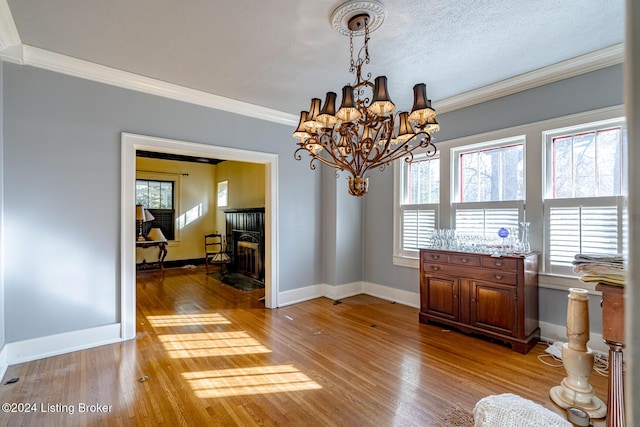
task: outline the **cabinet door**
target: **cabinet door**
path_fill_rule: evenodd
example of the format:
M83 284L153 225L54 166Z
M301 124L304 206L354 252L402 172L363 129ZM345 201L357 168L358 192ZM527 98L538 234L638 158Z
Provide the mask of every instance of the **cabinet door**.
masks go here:
M490 331L506 335L515 336L517 333L517 289L515 286L481 281L471 281L471 325Z
M455 321L459 321L459 304L458 300L459 290L459 279L445 276L424 275L421 285L421 311L428 314Z

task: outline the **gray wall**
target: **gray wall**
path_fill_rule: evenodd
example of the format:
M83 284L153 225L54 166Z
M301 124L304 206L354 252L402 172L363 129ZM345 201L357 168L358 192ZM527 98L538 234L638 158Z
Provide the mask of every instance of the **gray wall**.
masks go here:
M283 291L320 283L322 279L322 260L320 174L311 172L305 162L294 161L292 154L294 144L290 127L101 84L30 67L5 63L3 78L4 123L5 237L5 306L6 342L12 342L119 322L120 256L120 225L121 131L213 145L246 149L279 154L279 290Z
M322 176L323 224L323 257L324 283L333 286L361 281L363 274L362 270L363 262L363 243L362 239L363 225L363 197L354 197L348 194L347 173L343 171L337 179L335 175L335 170L323 165L321 169Z
M466 108L439 115L438 119L442 129L436 136L435 142L443 141L568 115L623 104L622 65L617 65ZM364 281L395 287L409 292L419 292L419 273L417 269L394 266L392 262L393 246L393 199L393 176L392 167L381 173L372 173L370 177L370 189L365 202L365 238ZM566 324L566 292L540 288L540 320L559 325ZM600 332L602 327L600 316L591 316L591 331ZM591 297L590 313L599 313L599 299ZM383 227L379 224L390 224Z

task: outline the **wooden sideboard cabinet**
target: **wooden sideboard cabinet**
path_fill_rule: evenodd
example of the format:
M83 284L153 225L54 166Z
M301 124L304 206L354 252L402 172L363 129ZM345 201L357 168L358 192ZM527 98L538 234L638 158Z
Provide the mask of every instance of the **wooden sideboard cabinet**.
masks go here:
M519 255L495 257L487 254L469 253L432 249L420 249L420 309L419 320L423 323L433 322L447 325L466 333L474 333L508 343L514 351L525 354L537 343L540 333L538 322L538 254Z

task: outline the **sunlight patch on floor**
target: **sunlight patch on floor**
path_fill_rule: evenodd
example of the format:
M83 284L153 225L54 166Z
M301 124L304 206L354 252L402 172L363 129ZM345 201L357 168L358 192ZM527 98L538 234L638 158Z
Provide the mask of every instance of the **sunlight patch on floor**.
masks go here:
M189 384L198 398L215 398L233 396L261 394L319 389L323 388L292 365L275 365L268 366L215 370L195 372L187 372L182 374Z
M231 322L222 315L218 313L206 313L204 314L193 314L171 315L164 315L146 316L147 319L152 327L175 327L182 326L205 325L214 325L231 324Z
M159 335L158 338L171 358L209 357L212 356L229 356L249 354L270 353L269 349L253 338L247 332L241 331L235 332L220 332L164 335Z

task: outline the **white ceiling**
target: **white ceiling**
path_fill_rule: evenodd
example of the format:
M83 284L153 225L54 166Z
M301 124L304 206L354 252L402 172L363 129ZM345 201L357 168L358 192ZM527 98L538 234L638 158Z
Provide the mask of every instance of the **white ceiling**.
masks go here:
M22 44L34 47L256 105L296 115L307 108L311 97L323 98L326 91L340 92L342 86L354 80L349 73L349 39L333 30L329 17L342 0L56 0L7 0ZM374 76L385 74L389 80L389 93L400 110L411 109L413 84L426 82L429 97L437 101L582 55L622 43L624 35L624 0L381 0L387 9L387 16L381 28L370 35L371 64L364 69Z

